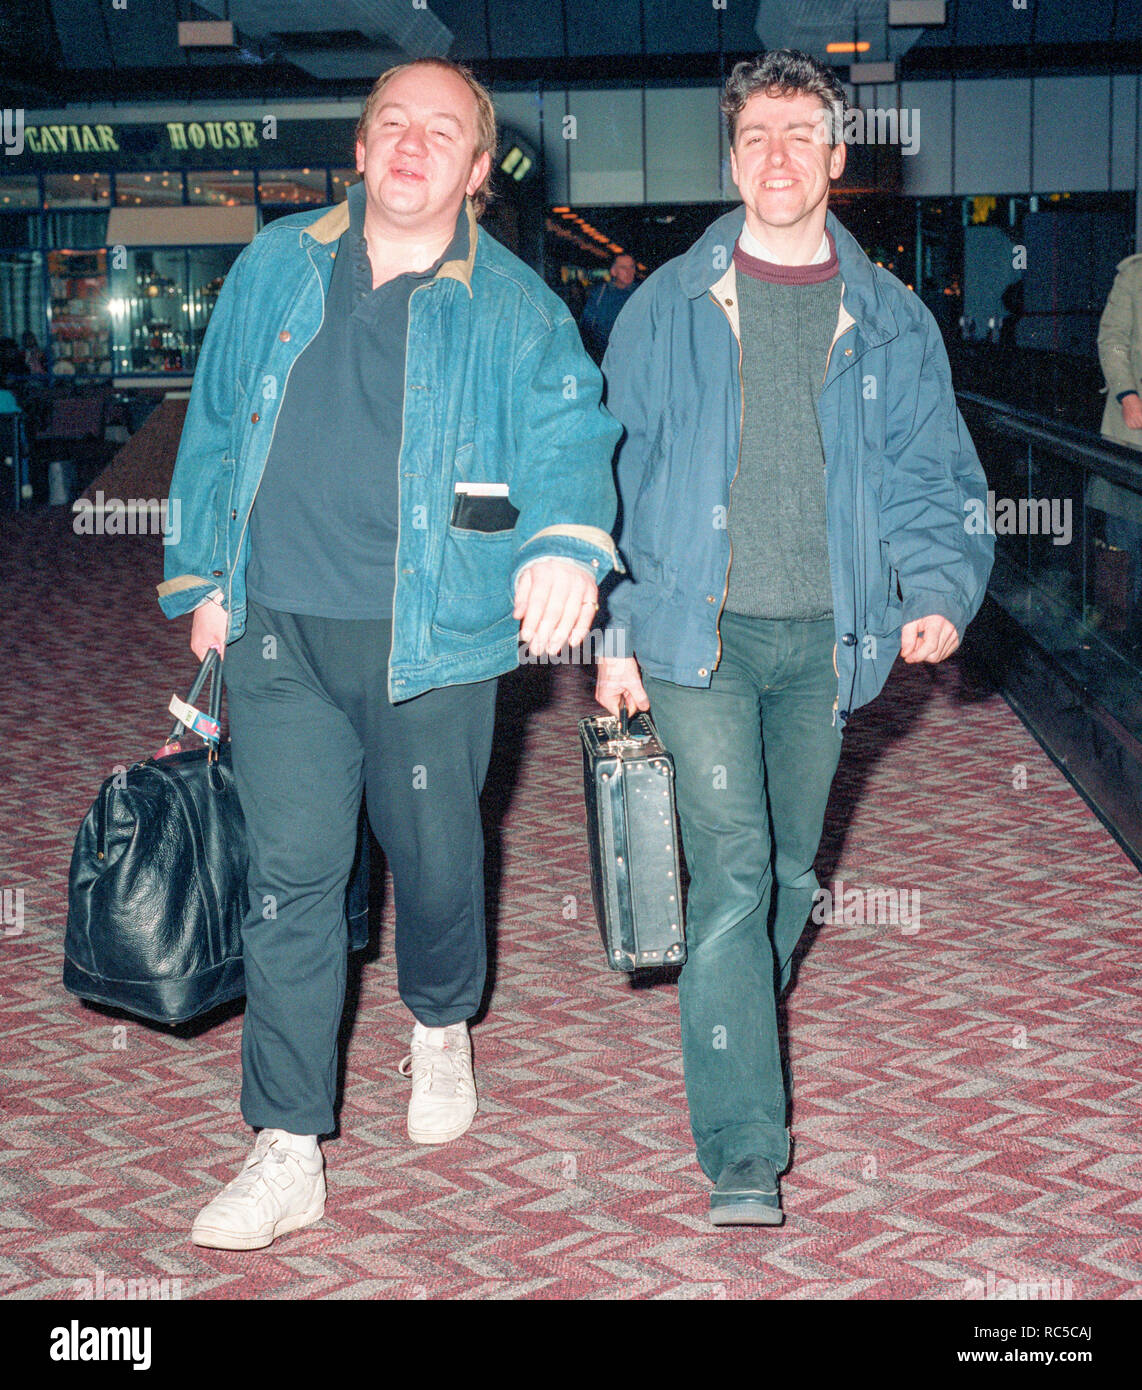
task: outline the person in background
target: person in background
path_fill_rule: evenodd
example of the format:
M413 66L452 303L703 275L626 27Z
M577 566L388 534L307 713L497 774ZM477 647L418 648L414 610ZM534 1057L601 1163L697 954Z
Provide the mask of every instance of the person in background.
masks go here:
M39 345L34 333L29 330L22 335L22 347L25 366L29 375L47 375L47 365L45 356Z
M1142 253L1121 260L1100 320L1097 345L1107 393L1101 425L1102 436L1142 453ZM1091 473L1087 491L1087 507L1104 514L1103 546L1096 546L1094 560L1095 606L1107 631L1127 634L1135 647L1142 636L1142 493Z
M586 347L596 362L601 361L616 319L634 291L636 264L632 256L624 253L616 257L611 267L609 279L602 282L589 293L580 321L580 327Z

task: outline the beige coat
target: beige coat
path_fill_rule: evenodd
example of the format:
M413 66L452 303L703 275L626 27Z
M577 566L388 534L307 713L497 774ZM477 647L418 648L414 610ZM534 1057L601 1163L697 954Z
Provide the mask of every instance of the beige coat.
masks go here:
M1121 392L1133 389L1142 392L1142 253L1125 258L1118 264L1116 276L1100 320L1097 342L1100 362L1108 389L1101 429L1102 435L1142 451L1142 430L1131 430L1124 424L1121 405L1116 398Z

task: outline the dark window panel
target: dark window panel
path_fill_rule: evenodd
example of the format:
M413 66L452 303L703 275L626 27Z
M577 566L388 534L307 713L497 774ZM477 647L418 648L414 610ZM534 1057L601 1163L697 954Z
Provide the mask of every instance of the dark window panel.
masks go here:
M102 0L73 0L68 4L54 8L55 26L66 65L79 68L112 67L113 61L105 27L105 8L108 15L112 13L109 5L105 7Z
M1036 0L1029 0L1027 10L1014 10L1009 0L997 5L994 0L958 0L954 26L955 43L970 47L1029 43L1033 33Z
M563 37L561 8L558 3L538 5L532 0L487 0L491 31L492 56L497 59L529 56L538 57L560 55L563 51ZM482 8L479 0L475 0L474 8Z
M1071 0L1037 0L1037 15L1034 40L1038 43L1071 43L1105 41L1111 37L1111 26L1113 18L1113 0L1095 0L1095 3L1076 4Z
M1142 39L1142 0L1118 0L1114 34L1114 38L1119 41L1126 39Z
M488 48L484 0L430 0L429 7L432 14L451 31L453 38L448 50L448 56L458 61L475 63L485 61L488 56Z
M645 0L646 49L648 53L695 53L716 52L718 47L718 11L709 3L694 4L694 0ZM755 37L750 47L758 46L760 42Z
M567 0L568 51L573 56L591 56L603 54L636 54L641 52L640 17L640 0ZM554 18L558 13L558 4L544 6L553 16L552 29L557 28Z

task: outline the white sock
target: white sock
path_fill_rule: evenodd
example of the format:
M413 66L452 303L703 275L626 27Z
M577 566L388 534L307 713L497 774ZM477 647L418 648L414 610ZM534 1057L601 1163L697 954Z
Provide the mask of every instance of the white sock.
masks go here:
M317 1135L300 1135L279 1129L278 1133L282 1138L283 1145L298 1156L311 1159L316 1157L318 1150Z

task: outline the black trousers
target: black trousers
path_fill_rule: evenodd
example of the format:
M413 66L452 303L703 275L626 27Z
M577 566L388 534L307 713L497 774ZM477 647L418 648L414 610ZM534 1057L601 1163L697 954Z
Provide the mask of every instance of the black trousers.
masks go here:
M333 1130L338 1031L344 1002L347 950L344 898L353 859L363 784L369 821L392 870L395 894L395 946L400 997L421 1024L438 1027L470 1018L482 997L486 965L482 828L478 800L491 756L496 680L440 688L393 706L386 693L389 621L323 618L274 612L250 603L246 633L228 648L224 666L231 725L233 766L250 845L249 911L242 930L247 995L242 1044L242 1115L251 1126L321 1134Z

